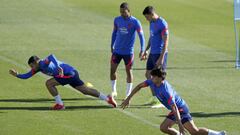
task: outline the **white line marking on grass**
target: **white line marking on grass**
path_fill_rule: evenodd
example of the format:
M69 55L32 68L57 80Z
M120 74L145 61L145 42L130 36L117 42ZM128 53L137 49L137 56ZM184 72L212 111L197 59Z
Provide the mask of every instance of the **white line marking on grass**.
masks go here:
M128 116L138 120L142 122L147 125L151 126L155 128L159 128L159 125L157 124L155 124L139 116L135 115L135 114L125 110L119 109L121 108L117 108L113 110L116 110ZM25 70L29 69L28 68L22 64L19 63L11 59L4 56L1 56L0 54L0 60L7 62L16 66ZM68 85L66 86L65 87L70 89L76 92L77 92L81 93ZM98 102L102 104L107 105L107 103L102 101L103 100L98 100ZM41 74L37 74L41 76L41 77L48 78L50 77L45 76L47 75ZM88 96L86 95L84 96L93 98L95 97Z

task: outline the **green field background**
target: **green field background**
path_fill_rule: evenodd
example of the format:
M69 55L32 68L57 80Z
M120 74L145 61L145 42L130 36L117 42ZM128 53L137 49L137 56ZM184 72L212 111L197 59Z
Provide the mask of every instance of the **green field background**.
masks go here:
M21 72L25 72L29 70L27 63L29 56L37 55L43 58L52 53L59 59L76 67L80 72L81 78L86 82L90 82L98 89L106 94L111 92L109 77L110 47L110 43L114 17L119 15L119 5L122 1L114 0L0 0L0 100L0 135L76 135L132 135L161 134L158 126L168 112L166 109L152 109L148 106L144 106L151 96L150 89L144 89L133 98L131 107L125 111L110 108L103 102L90 98L78 93L67 87L59 87L59 91L65 103L67 109L63 111L52 111L48 108L53 105L54 101L45 87L46 76L37 75L28 80L21 80L11 77L8 73L9 68L14 68ZM148 23L142 15L142 11L146 5L152 5L156 8L156 12L167 20L169 26L170 36L168 67L168 80L189 105L193 118L198 126L202 126L217 130L225 130L231 135L240 135L239 125L240 121L240 90L239 80L240 72L234 68L235 52L233 17L233 1L227 0L129 0L132 15L140 19L144 29L146 41L149 34ZM137 36L135 48L134 85L145 80L144 75L146 62L141 61L137 58L139 50L139 41ZM126 77L123 63L120 64L118 72L118 83L117 87L119 95L117 99L119 105L124 97L126 86Z

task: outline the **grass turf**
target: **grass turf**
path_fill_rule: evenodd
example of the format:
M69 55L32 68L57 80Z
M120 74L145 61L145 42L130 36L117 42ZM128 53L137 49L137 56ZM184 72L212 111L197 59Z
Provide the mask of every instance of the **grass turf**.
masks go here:
M143 90L133 99L131 108L124 111L108 108L104 103L82 95L64 87L58 87L68 109L60 112L51 111L47 110L54 102L44 86L46 78L38 75L28 80L19 80L8 75L8 69L13 67L22 72L27 72L26 62L29 56L34 54L44 57L53 52L60 59L74 66L80 71L81 77L84 81L89 82L105 93L110 93L109 79L110 39L112 28L113 18L118 15L118 7L121 1L101 0L103 1L83 0L29 0L16 1L1 0L0 11L0 73L1 77L0 100L0 134L17 134L21 135L32 134L82 134L86 135L121 134L141 135L148 134L161 134L156 126L162 121L167 113L166 109L150 109L143 105L151 95L148 89ZM239 71L234 69L234 41L232 7L232 2L225 0L201 0L185 1L181 0L155 1L144 0L140 2L136 0L130 0L132 13L142 21L146 38L148 37L148 24L141 14L143 8L147 5L154 5L158 13L168 21L171 36L170 40L168 66L168 80L189 105L194 119L198 126L204 126L218 130L227 130L230 135L239 135L238 125L240 120L239 83ZM144 80L144 74L145 62L140 62L136 57L134 68L134 85ZM123 64L121 64L118 71L118 82L119 104L124 96L125 90L125 73ZM137 56L139 49L139 43L138 38L135 51Z

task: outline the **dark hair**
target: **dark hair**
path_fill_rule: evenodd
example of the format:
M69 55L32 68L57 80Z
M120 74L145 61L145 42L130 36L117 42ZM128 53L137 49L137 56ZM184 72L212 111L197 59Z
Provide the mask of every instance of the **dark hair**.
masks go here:
M33 63L40 59L39 57L34 55L35 56L31 56L28 61L28 65L29 64Z
M165 80L167 72L166 74L166 71L161 68L155 68L157 69L153 69L151 72L151 75L154 76L156 76L162 78L162 80Z
M155 11L153 6L147 6L143 11L143 15L149 15L154 13L154 11Z
M129 11L130 11L129 6L130 5L126 2L122 2L124 3L121 3L120 8L127 9Z

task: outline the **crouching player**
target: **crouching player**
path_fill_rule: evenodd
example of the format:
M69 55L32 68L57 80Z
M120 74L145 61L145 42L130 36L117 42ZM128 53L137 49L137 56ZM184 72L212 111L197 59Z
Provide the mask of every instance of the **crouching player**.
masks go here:
M31 56L28 61L28 65L31 67L31 71L25 74L18 74L18 72L14 70L13 69L9 70L9 73L14 76L21 79L27 79L31 77L38 72L42 72L42 73L47 75L52 76L52 78L46 81L46 86L51 95L55 98L56 103L53 107L52 109L55 110L60 110L65 109L63 102L59 94L58 93L56 86L61 85L66 85L68 84L77 90L86 95L88 95L99 98L99 99L104 100L109 104L115 107L117 106L116 101L110 96L106 96L100 92L94 89L87 87L84 83L79 77L78 71L76 69L69 65L56 59L57 58L53 55L49 55L47 58L43 59L43 60L36 56Z
M137 86L134 89L128 97L121 105L121 106L124 110L129 104L130 99L142 88L149 86L154 90L158 99L167 109L171 110L171 111L166 118L162 123L160 126L160 130L165 133L171 135L180 135L185 134L186 130L192 135L226 135L225 131L219 132L204 128L198 128L194 123L190 114L188 106L184 100L179 96L169 83L165 80L166 74L165 70L159 69L155 69L151 71L151 73L152 79L146 80L147 81L141 83ZM179 130L177 130L172 127L175 123L178 124Z

